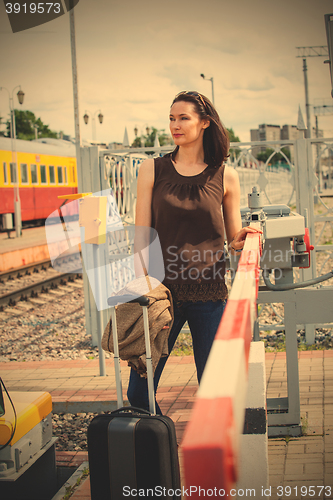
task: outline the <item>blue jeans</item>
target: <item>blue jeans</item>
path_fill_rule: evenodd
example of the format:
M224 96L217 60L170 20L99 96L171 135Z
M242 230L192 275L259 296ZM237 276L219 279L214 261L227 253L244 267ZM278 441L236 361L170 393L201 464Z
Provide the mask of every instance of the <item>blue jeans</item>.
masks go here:
M174 320L173 325L169 334L168 345L170 353L183 326L187 320L191 332L198 382L200 382L209 353L219 324L226 304L226 300L218 300L220 301L194 302L174 302ZM147 379L140 377L136 371L131 369L129 384L127 394L128 399L131 405L143 409L149 410ZM154 376L154 383L155 395L164 366L167 361L168 357L162 357L156 368ZM156 414L162 414L157 402L156 404Z

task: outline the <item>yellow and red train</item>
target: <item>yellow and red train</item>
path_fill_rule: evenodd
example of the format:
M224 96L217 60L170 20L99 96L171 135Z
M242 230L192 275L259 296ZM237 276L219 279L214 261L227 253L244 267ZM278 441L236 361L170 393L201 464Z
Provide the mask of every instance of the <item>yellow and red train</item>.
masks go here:
M18 178L19 194L21 202L21 210L22 226L41 223L55 210L63 203L58 199L58 195L72 194L77 193L77 175L75 146L67 141L46 138L34 141L16 140L16 154L18 169ZM16 169L12 151L11 138L0 137L0 229L3 229L3 214L14 214L14 189L16 185Z

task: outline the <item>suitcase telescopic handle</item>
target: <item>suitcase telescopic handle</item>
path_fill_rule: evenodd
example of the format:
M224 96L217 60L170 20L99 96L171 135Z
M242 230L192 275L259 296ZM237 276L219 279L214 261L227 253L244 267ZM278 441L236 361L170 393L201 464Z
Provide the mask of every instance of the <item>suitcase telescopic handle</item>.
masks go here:
M109 306L113 307L119 304L127 302L140 304L142 306L148 306L149 304L149 299L148 297L143 295L138 297L133 296L128 294L129 295L115 296L109 297L107 301Z
M112 414L115 415L121 413L135 414L150 415L150 412L146 410L137 407L129 406L125 406L112 411Z
M112 319L112 324L114 347L114 358L116 378L117 398L117 404L118 408L123 406L122 390L119 351L117 329L117 324L115 307L119 302L119 298L121 298L121 303L127 302L138 303L143 307L143 314L144 332L146 352L147 381L148 389L149 409L151 414L156 415L156 410L153 375L153 366L152 362L149 329L148 311L149 299L148 297L143 295L138 297L133 297L133 295L123 295L118 297L115 296L108 298L108 305L112 307L111 311Z
M149 329L148 308L145 304L143 307L144 335L145 339L146 355L147 383L148 387L148 391L149 409L151 414L155 415L156 413L155 397L154 386L154 377L152 360L151 351Z

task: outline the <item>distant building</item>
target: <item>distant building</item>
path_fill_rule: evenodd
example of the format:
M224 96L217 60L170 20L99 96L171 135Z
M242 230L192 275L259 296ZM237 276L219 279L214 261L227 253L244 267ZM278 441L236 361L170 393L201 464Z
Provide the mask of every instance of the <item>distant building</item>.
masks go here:
M259 140L262 141L269 141L271 140L276 141L280 140L280 126L276 125L260 124L259 127Z
M259 138L259 130L257 129L252 129L250 130L251 142L257 141L261 140Z
M62 138L61 136L59 137L66 141L73 142L75 142L70 135L64 134L62 132Z
M259 135L259 140L262 141L276 141L280 140L280 130L281 130L279 125L264 124L260 124L258 129ZM265 151L267 147L263 147L259 149L261 150L259 151Z
M251 129L250 132L250 138L251 142L257 142L260 140L259 135L259 129ZM260 153L261 149L259 146L253 146L252 149L252 153L254 157L257 157L257 154Z
M293 140L297 139L298 135L298 130L296 125L283 125L281 129L281 140Z
M295 141L298 137L298 130L296 125L290 125L286 124L281 127L278 125L264 124L260 124L258 129L251 129L250 132L251 142L266 141L293 140L291 141ZM253 146L252 151L253 156L257 157L258 153L265 151L266 147ZM285 146L290 152L291 162L294 162L294 146ZM315 127L312 130L312 138L317 137L317 133ZM323 137L324 135L322 130L318 130L318 137Z
M281 140L296 140L298 137L298 130L296 125L287 125L287 124L282 126L281 131ZM290 153L291 162L293 163L294 161L294 147L292 146L286 146Z
M278 125L260 124L258 129L250 129L251 142L266 141L272 140L277 141L275 140L280 140L280 126ZM252 149L252 153L255 158L261 152L265 151L266 147L254 146Z

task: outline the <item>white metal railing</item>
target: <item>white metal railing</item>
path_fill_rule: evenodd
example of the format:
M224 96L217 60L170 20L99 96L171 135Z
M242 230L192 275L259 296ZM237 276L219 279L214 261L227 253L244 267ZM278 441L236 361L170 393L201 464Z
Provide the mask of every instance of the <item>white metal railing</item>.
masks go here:
M285 155L281 152L281 148L288 146L293 146L294 142L288 141L272 142L238 143L231 143L231 154L227 161L227 165L237 169L240 178L241 192L241 206L247 206L247 194L252 191L252 186L257 185L266 197L267 204L283 203L288 204L295 203L295 193L294 166ZM121 150L101 150L99 153L101 165L101 169L108 178L115 197L120 215L128 223L133 223L135 206L136 190L136 180L140 164L147 158L160 156L172 150L172 146L162 147L128 148ZM258 161L252 153L253 148L273 148L273 152L265 163ZM283 155L287 169L281 165L275 168L271 165L277 152Z

